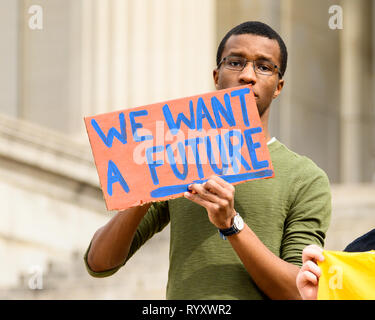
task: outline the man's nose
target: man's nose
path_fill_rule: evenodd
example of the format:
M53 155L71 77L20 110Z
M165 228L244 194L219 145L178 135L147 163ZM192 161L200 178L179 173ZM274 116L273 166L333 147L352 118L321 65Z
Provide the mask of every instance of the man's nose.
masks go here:
M239 78L240 82L244 84L249 84L254 85L256 82L256 75L254 70L253 63L252 61L249 61L241 72Z

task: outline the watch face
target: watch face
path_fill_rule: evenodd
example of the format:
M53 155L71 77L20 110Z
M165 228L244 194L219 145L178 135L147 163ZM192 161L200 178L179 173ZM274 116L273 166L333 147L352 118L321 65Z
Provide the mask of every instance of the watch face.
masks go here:
M242 230L244 226L244 223L242 218L237 214L234 218L234 224L238 230Z

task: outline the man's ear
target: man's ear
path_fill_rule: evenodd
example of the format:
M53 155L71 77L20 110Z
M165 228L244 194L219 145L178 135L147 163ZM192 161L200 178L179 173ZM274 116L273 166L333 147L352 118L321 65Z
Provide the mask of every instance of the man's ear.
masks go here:
M276 87L273 95L273 99L277 98L277 97L281 92L283 88L284 84L284 80L283 79L279 79L278 83Z
M217 68L216 67L213 71L213 76L214 82L216 89L219 89L218 82L219 72Z

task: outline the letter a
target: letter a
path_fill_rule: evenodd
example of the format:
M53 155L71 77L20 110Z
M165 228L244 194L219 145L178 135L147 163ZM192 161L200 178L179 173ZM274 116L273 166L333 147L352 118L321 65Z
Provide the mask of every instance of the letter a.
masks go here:
M329 14L333 14L329 19L328 24L330 29L334 30L335 29L343 29L343 10L341 6L339 5L331 5L328 10Z
M129 193L129 188L126 182L115 164L112 160L109 160L108 164L107 179L107 192L111 197L113 192L112 187L113 183L118 182L120 183L125 192Z
M343 269L341 266L337 265L333 265L329 268L328 273L333 274L330 278L329 281L329 288L333 290L338 289L342 289L343 287Z
M43 28L43 10L41 6L39 5L32 5L31 7L30 5L28 12L29 14L33 14L29 19L28 25L31 30L36 30L34 29L42 30Z

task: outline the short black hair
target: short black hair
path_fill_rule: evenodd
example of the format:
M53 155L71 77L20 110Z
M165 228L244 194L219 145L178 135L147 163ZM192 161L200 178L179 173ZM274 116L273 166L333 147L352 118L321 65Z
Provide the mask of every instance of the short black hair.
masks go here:
M284 42L278 33L266 24L258 21L247 21L231 29L224 37L221 41L217 51L216 62L218 66L220 62L222 54L224 50L225 45L230 36L235 35L248 34L252 34L262 36L267 38L276 40L278 42L280 50L280 72L283 77L286 69L287 63L287 55L288 55L286 46Z

